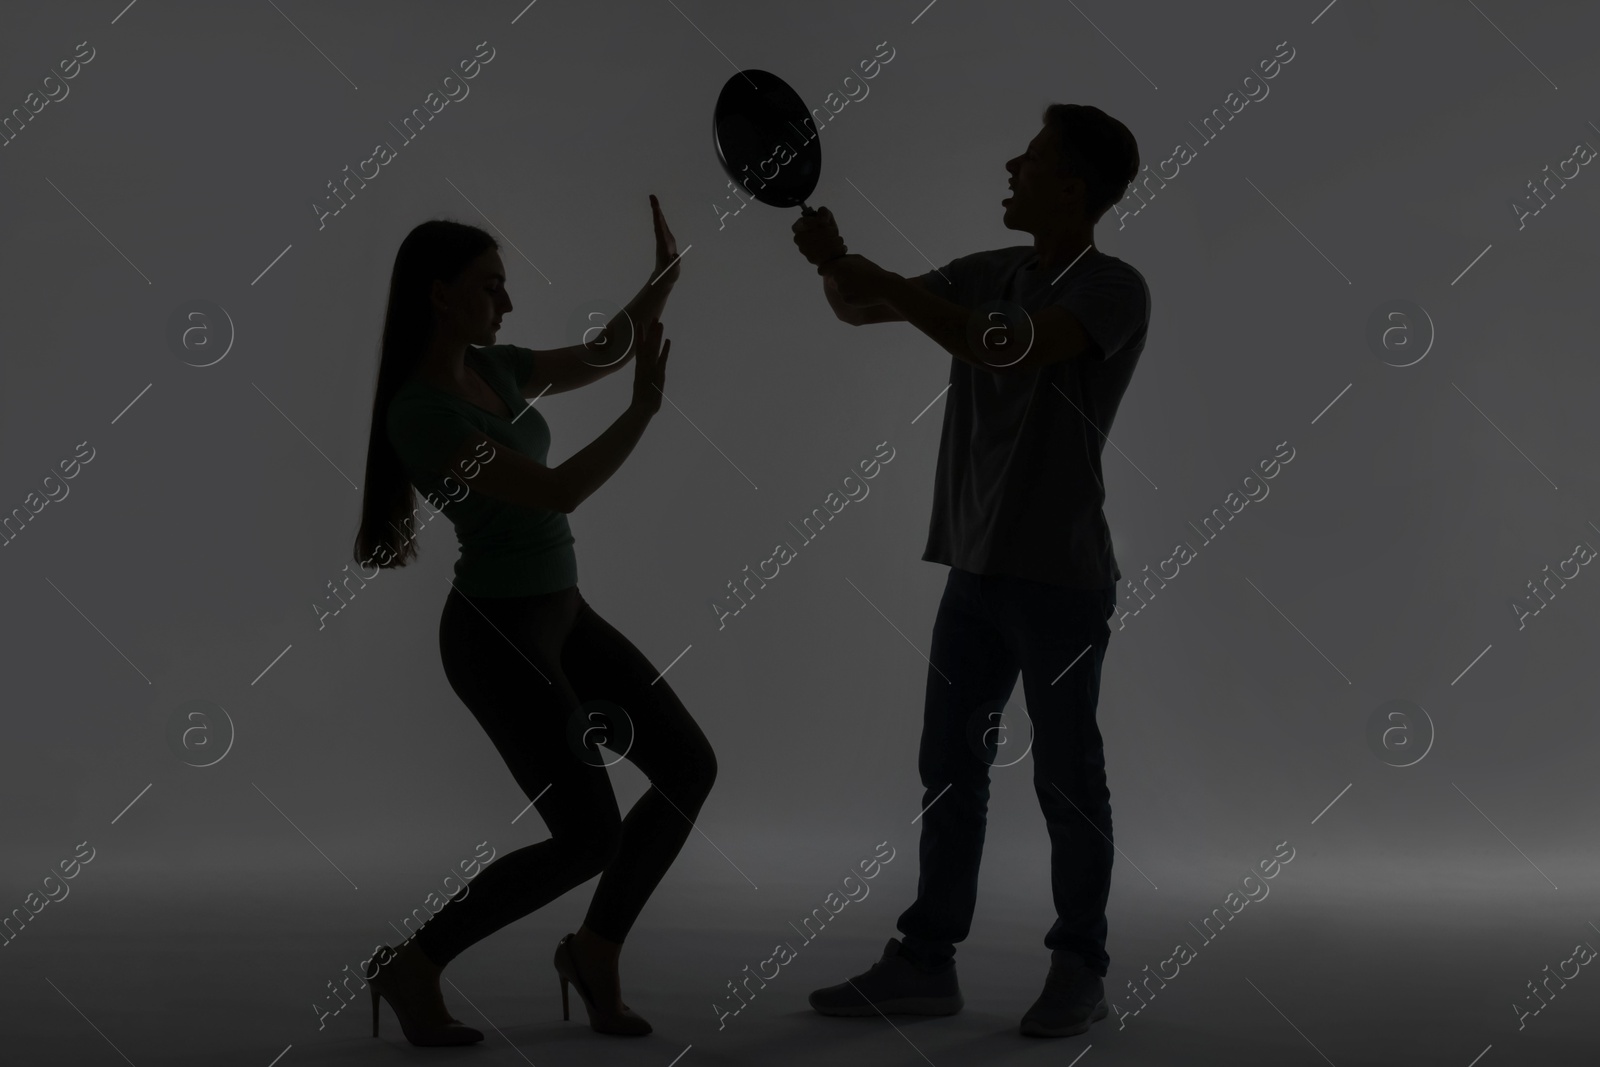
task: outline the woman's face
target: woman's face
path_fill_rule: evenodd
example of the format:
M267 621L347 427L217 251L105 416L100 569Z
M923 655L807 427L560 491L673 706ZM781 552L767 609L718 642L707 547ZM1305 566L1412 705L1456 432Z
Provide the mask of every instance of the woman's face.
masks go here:
M506 292L503 263L497 251L489 250L473 261L454 283L433 282L433 301L438 334L479 346L495 344L501 318L514 308Z

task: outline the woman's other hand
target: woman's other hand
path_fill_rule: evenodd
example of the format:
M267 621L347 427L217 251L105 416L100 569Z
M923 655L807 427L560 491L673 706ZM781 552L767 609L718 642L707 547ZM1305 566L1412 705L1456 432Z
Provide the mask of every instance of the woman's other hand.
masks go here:
M660 409L665 376L665 367L670 347L670 340L663 342L663 326L658 320L649 324L643 332L635 358L635 376L631 406L648 415L656 414Z

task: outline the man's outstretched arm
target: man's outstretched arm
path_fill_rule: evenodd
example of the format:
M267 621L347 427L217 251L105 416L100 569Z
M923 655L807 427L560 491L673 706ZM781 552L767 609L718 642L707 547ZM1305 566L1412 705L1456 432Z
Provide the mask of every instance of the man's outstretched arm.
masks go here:
M972 310L942 298L927 290L917 278L907 278L885 270L863 256L848 254L831 213L825 206L812 215L802 217L792 226L797 247L824 277L824 295L838 319L852 325L899 321L910 322L956 358L995 372L1030 371L1061 360L1093 357L1099 351L1076 317L1062 307L1051 307L1029 317L1021 324L1006 322L1006 316L996 315L983 322L972 323Z
M1022 322L1008 322L1007 316L994 312L987 321L973 322L973 310L935 295L914 278L907 278L883 269L860 255L847 255L821 266L825 279L833 281L834 288L824 290L839 316L849 322L907 321L957 359L998 373L1031 371L1058 361L1088 357L1098 351L1077 318L1063 307L1053 306L1026 316ZM851 310L858 315L854 320L845 316Z
M861 325L881 322L906 321L896 309L872 299L860 304L847 301L827 265L846 255L848 250L839 234L830 210L825 205L810 215L803 215L792 226L796 245L808 261L818 267L823 279L824 296L837 318L850 325Z
M886 303L879 303L868 306L857 306L846 303L841 299L837 285L831 275L823 275L824 295L837 317L842 321L851 325L860 325L887 322L902 322L907 320L900 312ZM911 279L912 283L921 286L915 279Z

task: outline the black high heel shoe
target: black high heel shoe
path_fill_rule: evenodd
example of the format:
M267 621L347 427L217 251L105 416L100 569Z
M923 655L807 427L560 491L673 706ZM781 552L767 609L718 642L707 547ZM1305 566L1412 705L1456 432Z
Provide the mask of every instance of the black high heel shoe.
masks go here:
M415 981L419 973L396 965L398 954L387 946L382 946L372 959L366 979L371 993L373 1038L378 1037L379 997L387 1000L397 1017L406 1040L416 1046L451 1046L477 1043L484 1039L483 1033L456 1020L443 1008L442 1002L424 1007L426 995L419 996Z
M616 1013L603 1011L597 1007L590 992L580 977L570 945L575 935L569 933L561 939L555 952L554 964L560 978L564 1021L570 1020L568 984L575 986L583 1000L589 1016L591 1029L601 1033L622 1036L643 1036L653 1031L650 1023L625 1005Z

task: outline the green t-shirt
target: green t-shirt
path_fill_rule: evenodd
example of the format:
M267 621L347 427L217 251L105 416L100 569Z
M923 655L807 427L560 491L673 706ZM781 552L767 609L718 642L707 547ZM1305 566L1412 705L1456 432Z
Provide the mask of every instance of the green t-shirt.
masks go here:
M468 434L477 429L497 443L544 464L551 438L547 422L521 395L521 385L533 371L533 350L508 344L466 349L465 360L507 403L514 417L508 419L487 411L466 399L414 379L403 385L389 405L385 430L414 487L436 503L444 501L442 511L454 526L461 552L454 568L456 588L470 596L507 597L554 592L578 584L574 540L565 514L555 509L517 505L473 490L471 480L448 467ZM445 475L454 477L453 496L445 490Z

